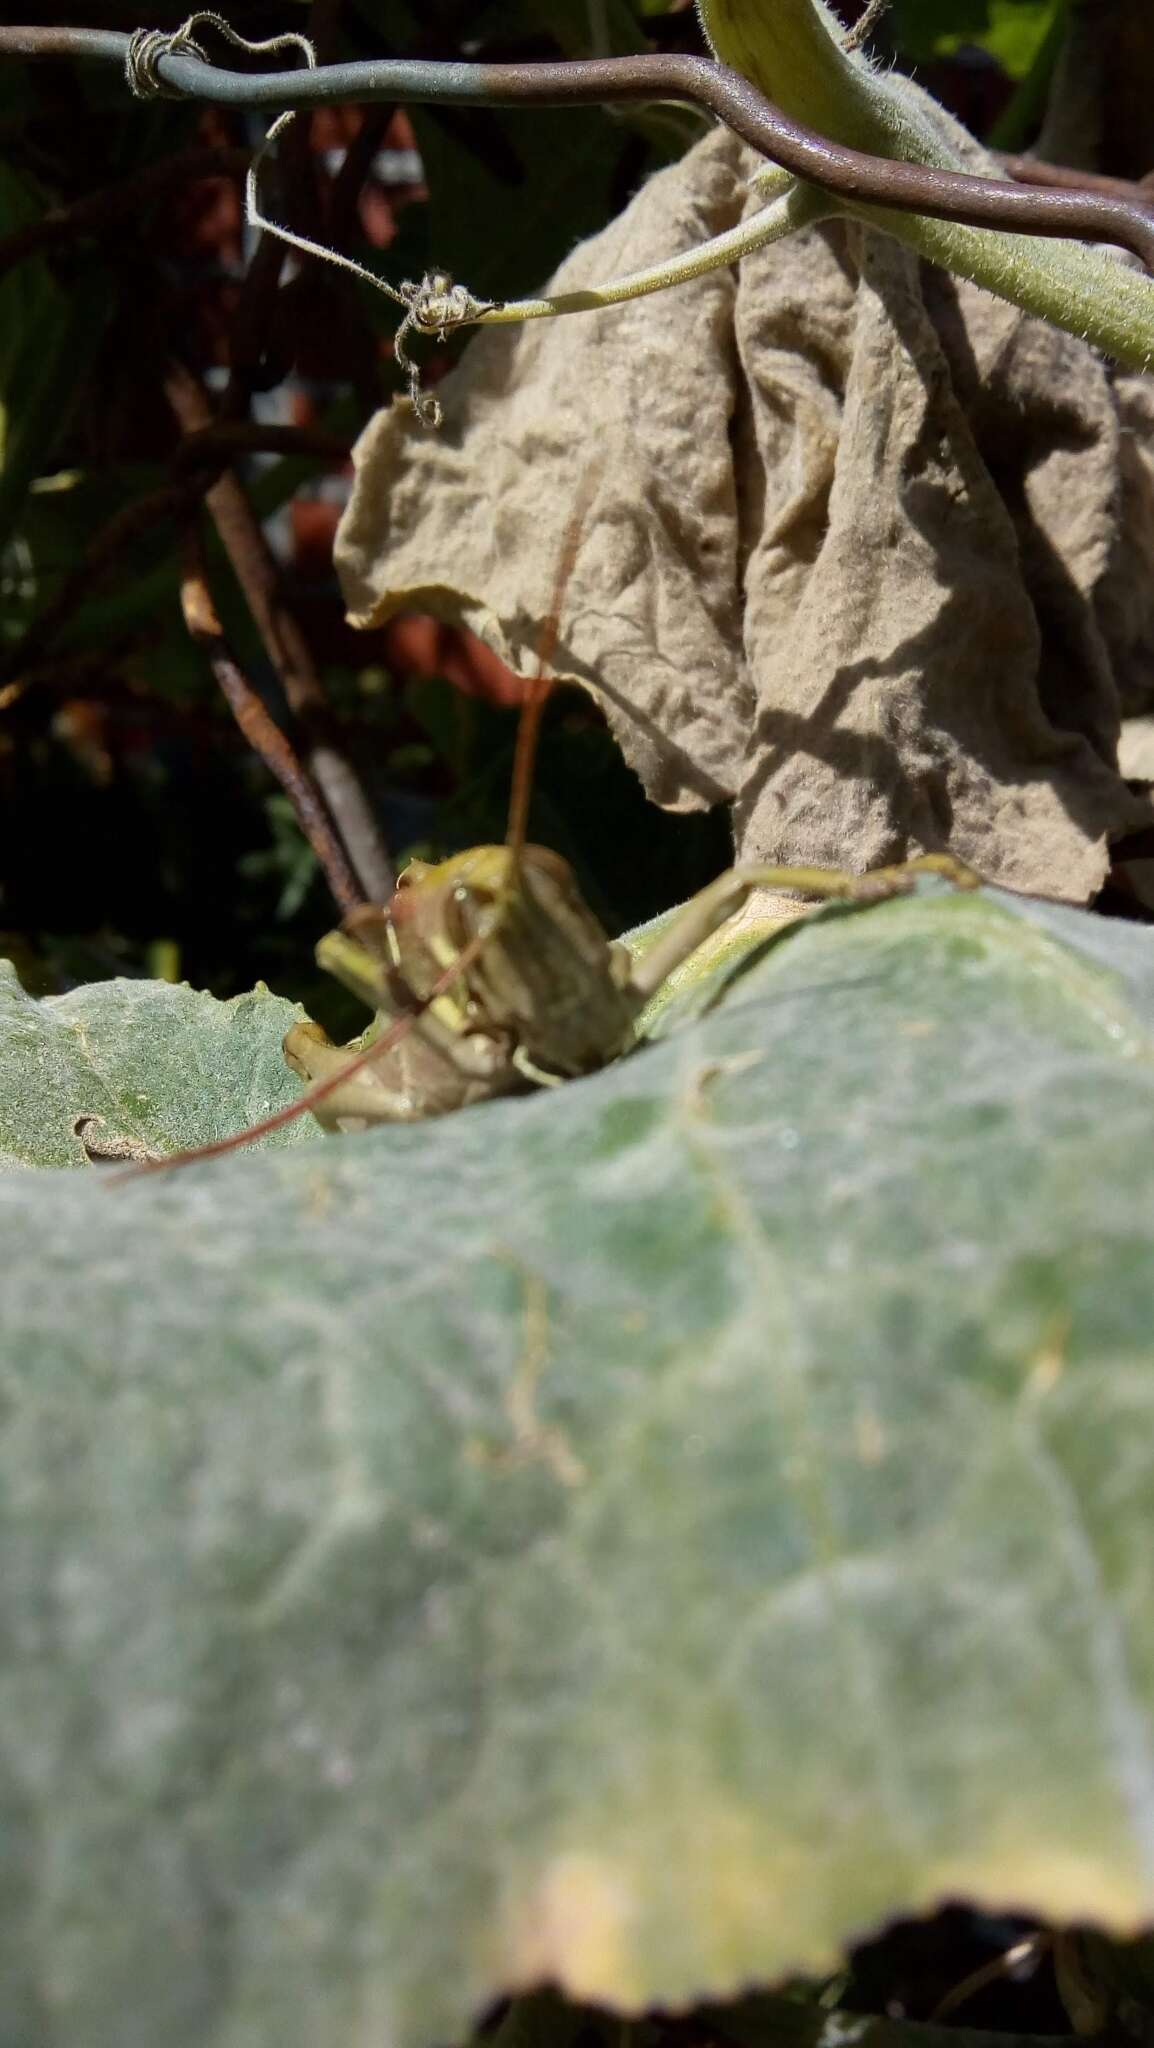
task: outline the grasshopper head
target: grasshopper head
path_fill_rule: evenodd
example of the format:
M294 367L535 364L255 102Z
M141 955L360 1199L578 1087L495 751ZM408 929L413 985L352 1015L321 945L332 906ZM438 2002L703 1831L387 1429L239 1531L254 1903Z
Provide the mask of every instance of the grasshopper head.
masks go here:
M437 864L413 860L400 876L390 910L399 964L410 975L424 953L442 969L450 963L451 957L481 933L489 934L500 922L502 910L516 888L514 856L501 844L474 847Z
M439 863L412 860L400 875L393 904L393 914L403 922L420 913L418 905L450 891L461 904L471 900L478 909L492 905L511 887L516 862L509 848L503 845L483 845L470 848Z
M483 949L462 976L462 988L438 1001L438 1013L457 1030L481 1031L521 1049L533 1064L556 1075L584 1072L612 1056L628 1039L633 1011L613 968L605 934L584 901L568 862L548 849L529 844L518 855L505 845L477 846L436 865L413 862L402 877L390 913L396 964L415 993L422 996L462 949L480 935Z

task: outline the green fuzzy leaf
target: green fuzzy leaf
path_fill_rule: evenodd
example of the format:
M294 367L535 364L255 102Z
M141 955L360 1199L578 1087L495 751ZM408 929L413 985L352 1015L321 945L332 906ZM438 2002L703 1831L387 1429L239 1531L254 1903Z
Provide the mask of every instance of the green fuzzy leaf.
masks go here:
M281 1055L281 1039L301 1011L263 988L225 1003L183 985L120 979L93 985L39 1001L26 994L9 962L0 961L0 1064L5 1078L0 1098L0 1165L86 1166L85 1149L74 1128L82 1118L99 1118L104 1141L121 1138L163 1153L211 1141L276 1110L300 1092ZM309 1132L303 1120L271 1135L266 1144L299 1143Z
M97 1170L0 1174L5 1419L0 1484L0 1805L4 1859L0 2039L78 2048L309 2048L352 2041L408 2048L453 2039L500 1991L548 1980L612 2005L675 2004L829 1967L864 1929L948 1897L1129 1931L1154 1913L1154 946L1151 933L1000 897L932 894L797 924L727 982L720 1005L591 1080L419 1126L326 1140L112 1188ZM67 1006L108 1004L106 1033L28 1082L39 1045L16 998L0 1024L5 1093L34 1109L46 1160L101 1074L112 1105L151 1087L165 1143L239 1124L274 1091L272 998L254 998L245 1058L236 1004L219 1030L202 998L111 985L45 1006L54 1033ZM159 1002L155 1081L138 1020Z

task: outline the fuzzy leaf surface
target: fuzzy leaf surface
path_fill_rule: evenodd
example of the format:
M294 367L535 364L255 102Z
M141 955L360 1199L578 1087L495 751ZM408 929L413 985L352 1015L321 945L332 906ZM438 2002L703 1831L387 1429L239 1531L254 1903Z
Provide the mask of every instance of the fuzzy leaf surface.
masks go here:
M677 2004L824 1967L883 1918L957 1897L1126 1930L1154 1911L1154 944L1149 933L999 899L933 894L794 925L734 978L708 1015L665 1013L661 1041L588 1081L419 1126L323 1141L110 1189L97 1172L0 1174L5 1419L0 1480L0 1802L4 1859L0 2042L92 2048L308 2048L334 2041L414 2048L452 2039L501 1991L550 1979L612 2005ZM222 1063L220 1104L173 1113L172 1138L242 1120ZM0 1034L7 1086L20 1048Z
M300 1092L281 1055L281 1039L301 1012L263 987L225 1003L187 986L118 978L38 1001L26 993L10 963L0 960L0 1165L85 1166L85 1151L74 1127L81 1118L97 1118L105 1140L125 1138L161 1153L214 1140L276 1110ZM298 1143L308 1134L304 1120L272 1135L265 1144Z

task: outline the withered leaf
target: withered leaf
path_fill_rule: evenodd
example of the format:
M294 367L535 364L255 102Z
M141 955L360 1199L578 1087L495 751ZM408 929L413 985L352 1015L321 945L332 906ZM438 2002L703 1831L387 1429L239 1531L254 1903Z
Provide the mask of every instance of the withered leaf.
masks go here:
M1146 795L1127 787L1116 762L1122 685L1132 699L1154 631L1149 585L1148 478L1133 444L1145 380L1127 379L1118 391L1089 347L976 288L929 269L880 233L842 220L807 232L689 285L611 309L481 333L443 386L444 431L426 436L402 403L376 416L358 445L356 487L338 539L338 562L352 619L367 626L409 607L468 624L523 673L549 597L569 507L592 463L603 465L588 529L564 602L555 668L594 692L653 800L675 809L730 802L739 858L869 866L947 845L990 876L1020 889L1085 900L1104 879L1107 841L1153 821ZM563 265L554 288L572 290L654 263L731 226L756 204L745 184L758 159L721 129L649 182L622 216Z

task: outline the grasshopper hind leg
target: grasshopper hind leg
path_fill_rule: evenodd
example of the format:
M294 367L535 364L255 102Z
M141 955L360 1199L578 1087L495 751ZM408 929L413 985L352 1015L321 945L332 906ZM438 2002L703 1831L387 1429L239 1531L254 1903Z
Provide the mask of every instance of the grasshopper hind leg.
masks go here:
M846 870L744 864L728 870L689 901L651 949L631 966L630 987L641 1001L647 1000L679 966L759 889L792 892L818 900L836 900L868 903L911 892L921 875L937 874L964 891L980 887L983 879L963 861L948 853L926 853L901 863L859 874Z
M931 852L911 857L908 861L866 872L850 878L857 886L847 892L849 900L862 901L881 900L892 895L909 893L920 875L938 875L960 890L972 890L983 886L983 877L958 857L947 852Z

